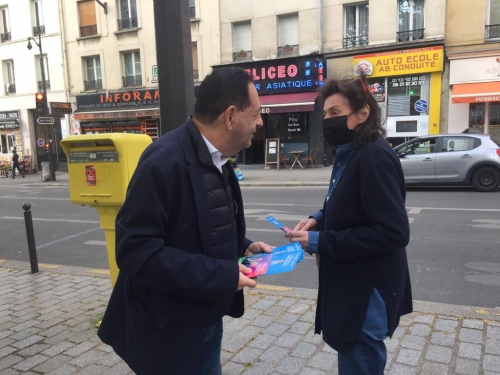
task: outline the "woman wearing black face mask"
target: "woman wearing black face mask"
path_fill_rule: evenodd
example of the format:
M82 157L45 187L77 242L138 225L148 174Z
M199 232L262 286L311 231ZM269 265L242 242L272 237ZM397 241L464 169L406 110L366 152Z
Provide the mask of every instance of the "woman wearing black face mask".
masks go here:
M363 75L360 79L328 81L320 92L324 105L323 133L326 141L337 150L330 186L322 210L302 221L293 230L284 235L292 241L298 241L306 251L319 257L319 286L315 333L323 333L324 341L338 352L339 375L383 374L387 358L384 339L392 335L399 322L400 316L412 312L411 290L405 246L409 243L409 224L405 207L405 183L399 159L383 136L384 132L380 122L380 110L375 100L367 90Z

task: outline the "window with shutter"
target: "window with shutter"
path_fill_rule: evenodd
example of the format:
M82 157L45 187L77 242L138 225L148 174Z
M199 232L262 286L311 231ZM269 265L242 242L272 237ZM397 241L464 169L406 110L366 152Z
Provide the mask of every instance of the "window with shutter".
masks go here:
M97 35L97 31L96 10L95 1L92 0L88 1L82 1L78 3L79 12L80 32L80 36L83 37L88 36Z
M278 19L279 30L278 33L278 46L283 47L287 45L292 46L299 46L299 29L298 14L293 14L291 15L287 15L279 16Z

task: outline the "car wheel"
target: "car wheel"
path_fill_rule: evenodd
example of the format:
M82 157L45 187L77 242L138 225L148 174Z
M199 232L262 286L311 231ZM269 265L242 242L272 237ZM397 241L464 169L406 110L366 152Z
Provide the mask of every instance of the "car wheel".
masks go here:
M486 192L490 192L495 190L499 187L500 183L500 173L495 168L491 167L482 167L475 171L472 177L472 181L474 188L478 191Z

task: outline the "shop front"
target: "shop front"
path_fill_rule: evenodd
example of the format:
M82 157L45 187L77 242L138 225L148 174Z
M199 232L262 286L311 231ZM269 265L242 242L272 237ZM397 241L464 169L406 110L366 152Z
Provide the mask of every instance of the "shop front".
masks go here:
M429 134L440 134L441 75L443 70L443 46L437 46L424 48L377 53L357 56L353 56L354 74L359 75L361 70L365 72L370 89L381 109L382 121L387 131L387 139L394 146L404 142L414 137Z
M251 75L258 93L262 108L261 113L264 125L255 132L251 148L242 151L239 156L239 162L245 164L264 164L266 139L279 139L280 149L286 156L290 151L303 150L305 158L310 150L316 150L318 155L323 155L322 116L322 107L317 102L318 89L323 85L326 78L326 62L322 55L311 55L296 57L231 64L245 70ZM227 67L231 65L221 65L213 68ZM322 164L322 159L317 162Z
M159 93L158 89L146 89L140 90L113 92L98 94L76 95L77 109L71 119L71 126L72 134L87 134L110 133L116 132L125 133L147 134L154 140L158 138L160 124Z
M470 132L484 134L490 134L500 139L500 54L495 56L459 58L450 55L450 82L451 102L449 108L449 132Z

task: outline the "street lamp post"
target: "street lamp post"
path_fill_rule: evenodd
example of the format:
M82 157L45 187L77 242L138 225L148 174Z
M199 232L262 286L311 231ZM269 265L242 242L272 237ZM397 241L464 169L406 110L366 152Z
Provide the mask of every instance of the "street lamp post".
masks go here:
M39 22L38 12L36 12L36 19L38 35L38 42L32 37L28 37L28 43L27 47L30 51L32 49L31 40L38 46L40 55L40 64L42 84L43 89L44 101L44 115L48 115L48 108L47 93L45 76L44 61L42 49L41 36L41 32ZM49 156L49 170L51 182L56 180L55 173L55 156L53 148L53 142L54 138L53 125L50 125L53 127L49 133L49 138L50 146L48 150Z

